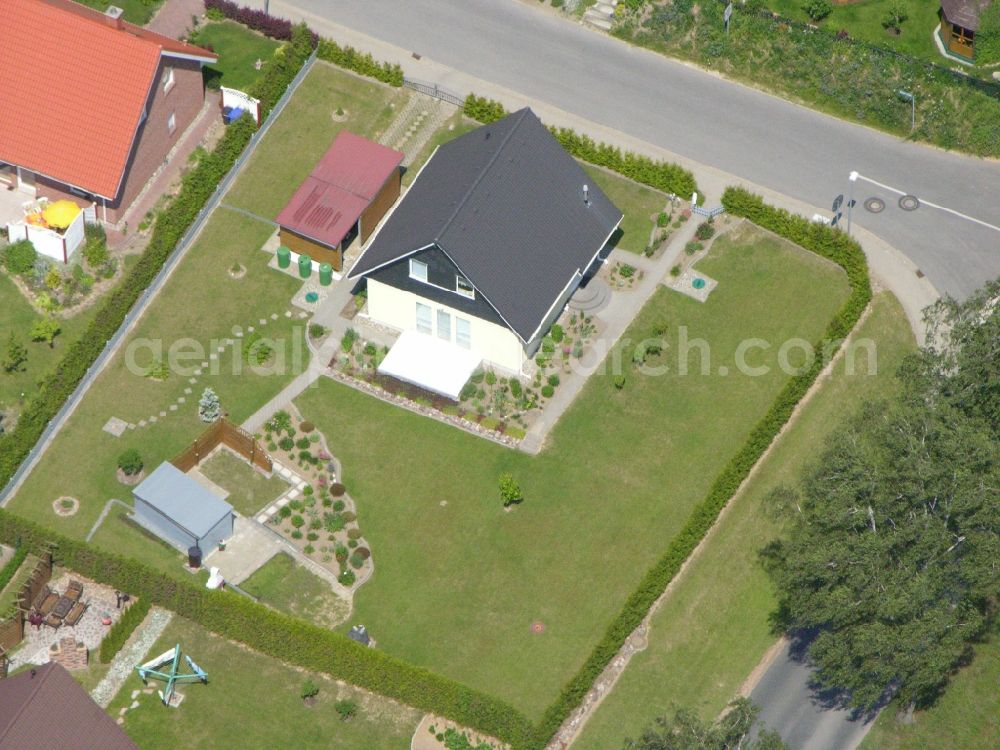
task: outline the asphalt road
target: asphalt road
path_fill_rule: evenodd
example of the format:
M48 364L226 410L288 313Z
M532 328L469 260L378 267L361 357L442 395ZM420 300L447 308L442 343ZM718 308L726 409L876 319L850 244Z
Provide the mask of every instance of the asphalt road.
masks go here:
M295 7L553 105L816 206L829 208L835 195L848 193L851 169L899 192L859 180L853 197L859 202L852 219L908 255L940 290L962 298L988 279L1000 276L1000 163L943 152L829 117L629 45L517 0L289 0ZM901 211L896 202L903 192L988 223L990 228L924 204L914 212ZM869 214L861 205L869 197L881 197L887 206L881 214Z
M852 750L859 745L870 727L870 717L856 716L844 709L826 705L826 696L814 693L809 685L812 671L793 656L790 641L782 649L749 696L762 709L758 721L779 732L787 745L794 750Z

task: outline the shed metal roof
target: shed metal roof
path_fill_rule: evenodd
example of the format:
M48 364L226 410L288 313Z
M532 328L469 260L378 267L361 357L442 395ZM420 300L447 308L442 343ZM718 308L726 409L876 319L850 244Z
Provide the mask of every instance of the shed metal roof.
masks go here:
M203 537L222 519L233 512L232 506L214 494L169 462L165 462L132 491L134 495L161 513L177 525L188 531L197 538Z
M278 224L296 233L332 247L337 247L355 223L402 161L404 154L346 131L341 131L325 154L277 217Z
M576 274L585 271L624 216L528 107L495 122L478 128L439 147L397 207L351 270L350 277L363 275L425 247L438 245L525 343L531 339Z

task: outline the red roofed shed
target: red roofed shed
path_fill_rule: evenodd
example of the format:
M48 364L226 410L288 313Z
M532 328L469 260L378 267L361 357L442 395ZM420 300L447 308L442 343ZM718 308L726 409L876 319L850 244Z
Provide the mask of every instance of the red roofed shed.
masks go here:
M329 262L337 272L343 269L343 249L356 235L361 243L365 241L400 194L400 165L404 154L343 130L276 219L281 242L299 255L307 255L315 261Z

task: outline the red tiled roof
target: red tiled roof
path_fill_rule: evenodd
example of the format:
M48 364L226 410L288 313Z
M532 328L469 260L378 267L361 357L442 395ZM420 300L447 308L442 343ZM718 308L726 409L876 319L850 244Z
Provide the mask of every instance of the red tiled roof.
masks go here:
M4 39L0 67L0 161L7 162L113 200L118 193L162 54L182 54L212 60L212 53L127 24L115 29L100 12L63 0L3 0Z
M329 149L278 216L277 223L283 227L332 247L336 247L375 197L392 173L401 163L404 154L343 130L337 136Z
M100 748L104 750L138 750L137 746L91 698L63 667L54 663L47 664L0 680L0 750L23 750L27 748Z

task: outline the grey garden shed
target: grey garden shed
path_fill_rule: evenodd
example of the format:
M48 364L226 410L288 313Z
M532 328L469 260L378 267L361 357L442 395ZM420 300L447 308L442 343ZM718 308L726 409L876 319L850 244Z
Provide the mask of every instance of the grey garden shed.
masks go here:
M150 531L185 553L193 546L200 548L203 554L207 554L221 541L229 538L233 532L234 513L231 505L170 463L165 462L133 490L134 500L134 519Z

